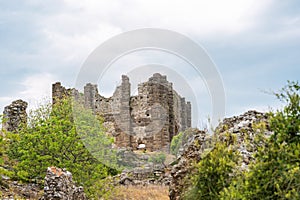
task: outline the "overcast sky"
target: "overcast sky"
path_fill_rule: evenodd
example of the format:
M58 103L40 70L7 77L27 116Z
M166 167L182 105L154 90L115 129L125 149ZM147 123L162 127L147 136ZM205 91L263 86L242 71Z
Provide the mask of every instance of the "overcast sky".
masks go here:
M300 2L296 0L277 1L273 0L258 1L254 0L232 0L222 1L212 0L208 1L190 0L181 1L173 0L166 1L160 0L143 1L137 0L89 0L85 1L79 0L0 0L0 76L1 80L0 93L0 111L13 100L21 98L29 102L31 108L46 97L50 97L52 83L59 81L65 86L72 87L83 63L91 52L103 42L116 35L132 30L142 28L158 28L172 30L185 35L195 41L205 49L217 67L222 77L226 96L226 116L231 116L252 109L267 111L269 107L277 108L280 104L273 96L265 94L262 90L277 90L283 86L287 80L299 80L300 67ZM132 54L117 61L107 76L98 83L100 92L107 96L111 95L115 86L119 83L121 74L126 72L131 66L140 66L144 64L157 63L168 66L172 65L188 68L189 66L174 56L162 52L149 51ZM198 116L193 123L199 125L203 119L211 114L208 93L203 82L192 82L192 87L203 88L196 95L199 100L191 102L198 103L199 111ZM184 93L179 84L175 81L174 86L180 93ZM139 82L145 81L146 69L144 75L140 78ZM129 66L120 70L119 66ZM169 73L162 69L161 73Z

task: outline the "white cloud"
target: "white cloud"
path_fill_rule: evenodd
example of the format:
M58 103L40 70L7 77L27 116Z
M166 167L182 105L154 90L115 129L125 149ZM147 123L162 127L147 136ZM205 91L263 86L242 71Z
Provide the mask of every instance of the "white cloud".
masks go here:
M17 96L23 97L21 98L29 103L29 109L34 108L36 107L38 103L46 98L52 97L51 96L52 85L55 81L55 79L53 75L46 73L42 73L40 74L36 74L29 76L24 80L20 83L24 88L24 90L20 92Z
M241 31L251 24L252 19L256 17L262 13L272 1L269 0L265 1L246 0L242 1L236 0L219 1L219 0L204 1L188 0L184 1L176 0L172 1L162 0L143 1L137 0L118 1L114 0L110 1L92 0L85 1L75 0L65 0L65 6L79 18L90 19L91 16L94 20L99 20L108 22L124 28L138 28L138 26L152 26L164 28L173 28L188 31L195 31L201 34L209 34L215 31L222 30L222 33Z
M63 62L70 62L74 64L82 63L89 53L100 44L111 37L124 31L140 28L149 27L163 28L173 30L200 38L221 37L225 35L233 35L249 29L253 28L258 21L259 17L272 1L270 0L262 1L248 0L242 1L236 0L220 1L216 0L208 1L199 1L193 0L181 1L177 0L171 1L154 0L150 1L128 0L122 1L114 0L110 1L98 0L90 0L86 1L76 0L63 0L64 8L63 13L56 13L43 17L40 21L41 32L45 37L48 42L48 46L41 52L44 56L49 55L57 55L57 59Z
M230 38L238 46L248 43L252 44L251 49L260 48L256 45L261 41L265 47L267 42L272 43L276 42L282 43L283 39L290 40L300 36L299 17L273 18L272 22L276 21L276 25L272 24L274 29L268 29L270 24L267 24L271 18L266 18L266 14L274 3L273 0L258 1L252 0L232 0L222 1L214 0L208 1L196 0L174 1L158 0L145 1L135 0L85 0L64 0L62 1L53 1L52 5L54 12L50 11L39 15L31 15L35 17L30 23L38 23L38 29L28 30L34 33L39 32L42 42L35 45L34 51L18 52L5 52L5 57L13 61L17 60L21 67L24 64L29 73L32 68L45 72L43 73L30 75L21 82L24 90L9 97L0 97L0 105L6 105L16 98L21 98L33 104L44 96L50 96L51 84L57 80L56 75L66 85L66 79L70 80L70 70L77 70L91 52L101 43L117 34L134 29L149 27L169 29L185 34L198 41L215 41L216 49L221 45L218 41ZM144 64L145 59L132 55L123 60L119 65L139 63ZM106 78L110 80L119 81L120 68L111 69L112 75ZM46 6L42 1L30 0L30 4ZM242 70L229 77L244 77ZM190 80L204 91L204 87L199 87L198 80ZM234 87L245 88L245 83ZM243 94L239 88L237 97ZM256 70L249 68L249 64L245 63L250 71ZM108 88L104 88L100 85L100 91ZM230 75L235 72L229 70ZM49 73L56 73L55 77ZM112 92L102 91L108 94ZM233 58L237 60L244 58ZM238 106L234 105L238 109Z
M0 103L1 107L0 110L4 108L4 106L6 106L14 99L11 97L7 97L3 96L5 97L0 97Z
M24 80L20 81L20 84L23 89L23 90L14 94L9 97L5 96L0 97L0 110L1 114L5 106L9 105L12 101L19 99L21 99L25 101L29 104L28 106L28 110L36 108L39 104L49 100L51 96L52 85L56 80L56 78L51 74L45 73L42 73L38 74L34 74L27 77Z

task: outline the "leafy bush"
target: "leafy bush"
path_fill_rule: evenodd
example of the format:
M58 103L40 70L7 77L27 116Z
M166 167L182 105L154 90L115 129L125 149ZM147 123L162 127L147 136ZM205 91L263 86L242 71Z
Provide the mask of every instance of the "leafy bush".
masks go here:
M246 200L251 199L300 199L300 103L300 97L299 93L300 89L298 82L288 82L288 85L277 93L274 93L278 99L282 101L286 104L283 109L269 114L269 128L275 133L270 137L263 136L265 124L258 124L257 127L260 131L252 142L256 143L251 146L256 150L255 157L255 161L250 165L248 170L242 171L237 168L238 164L239 156L234 149L234 145L221 142L217 142L213 150L196 165L197 169L197 173L191 175L192 179L192 183L184 196L187 199L221 199L225 200L238 199Z
M10 172L7 168L6 170L7 163L8 165L7 160L6 149L8 145L7 146L7 142L3 136L0 136L0 157L1 155L0 160L0 186L3 185L5 185L2 180L2 176L5 175L3 176L8 176L8 177L12 176L11 170Z
M3 183L2 179L3 177L1 176L6 176L10 177L12 176L12 172L8 169L6 168L11 164L9 161L7 154L7 149L9 145L9 143L7 139L5 137L6 132L4 130L0 130L0 185L6 186L7 185ZM4 119L3 120L3 115L0 115L0 123L2 123Z
M300 126L300 109L299 105L300 101L300 97L299 93L300 87L297 82L289 82L287 86L283 88L280 92L275 94L279 99L287 104L283 109L274 113L270 113L270 128L274 133L265 146L261 146L255 156L256 162L250 166L249 171L240 176L231 184L229 188L225 189L221 196L221 199L300 199L300 158L299 154L300 148L300 136L299 132Z
M159 153L154 155L150 157L149 161L154 163L155 164L163 164L165 162L166 158L166 154L162 152Z
M91 111L85 109L80 105L76 105L76 110L72 110L72 103L70 99L65 99L52 106L49 104L42 106L30 114L28 126L21 128L18 134L10 134L11 143L8 152L10 158L16 160L15 173L18 178L24 181L40 181L45 177L47 167L54 166L67 169L72 172L74 180L80 185L83 185L88 194L92 196L89 189L96 180L102 179L113 173L117 173L113 167L115 158L112 152L107 153L109 148L113 142L113 139L107 136L104 131L99 120L95 118ZM105 163L108 154L111 163ZM75 117L76 112L80 113Z
M171 142L170 149L171 154L175 155L176 156L177 156L179 149L180 148L182 144L183 132L181 132L179 133L173 137Z
M233 140L233 144L226 142L218 141L212 151L207 154L196 166L197 172L191 175L192 185L184 195L183 193L185 199L218 199L220 193L224 188L229 186L233 178L235 173L235 169L238 163L240 158L239 154L235 149L235 143ZM225 136L229 138L229 135Z

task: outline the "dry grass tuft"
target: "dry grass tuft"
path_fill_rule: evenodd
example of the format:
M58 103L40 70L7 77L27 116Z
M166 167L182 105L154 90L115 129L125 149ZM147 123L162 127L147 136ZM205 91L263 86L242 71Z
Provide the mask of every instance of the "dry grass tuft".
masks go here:
M158 186L153 185L149 186L120 186L116 188L115 193L116 194L112 194L110 200L169 200L168 191L168 187L166 186Z

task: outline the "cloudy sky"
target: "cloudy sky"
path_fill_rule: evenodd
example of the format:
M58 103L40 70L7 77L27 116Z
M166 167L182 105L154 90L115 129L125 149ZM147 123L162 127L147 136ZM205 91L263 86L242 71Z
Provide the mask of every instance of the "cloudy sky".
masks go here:
M203 47L215 64L222 76L226 97L226 117L241 113L249 109L255 109L265 111L271 107L276 108L280 105L274 97L263 92L263 90L276 90L280 88L289 80L299 80L300 66L300 3L296 0L277 1L273 0L257 1L253 0L201 1L197 0L173 1L155 0L148 1L132 0L89 0L85 1L77 0L0 0L0 76L1 80L0 93L0 111L13 100L21 98L29 102L31 108L45 98L50 97L52 82L61 81L65 86L73 87L83 63L94 49L112 37L125 32L142 28L156 28L172 30L185 35ZM153 63L158 63L180 71L180 67L186 69L190 67L175 56L163 52L151 51L145 51L126 56L114 64L108 74L98 83L100 92L107 96L111 95L115 86L119 83L120 74L128 73L132 66L136 67ZM191 102L198 105L198 116L193 123L199 125L203 119L211 114L209 93L202 80L189 83L192 88L200 88L195 95L197 100ZM138 82L142 82L153 71L139 70L140 76ZM184 94L185 90L175 80L174 87ZM157 71L168 74L166 70Z

